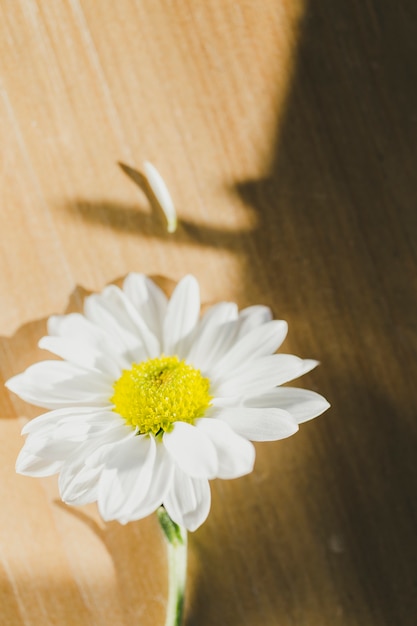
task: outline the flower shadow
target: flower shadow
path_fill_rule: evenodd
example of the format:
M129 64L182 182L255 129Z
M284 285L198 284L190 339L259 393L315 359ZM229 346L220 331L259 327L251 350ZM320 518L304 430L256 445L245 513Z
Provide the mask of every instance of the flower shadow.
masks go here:
M61 515L69 516L83 525L98 538L111 559L115 581L117 588L114 592L119 608L123 615L122 624L138 623L146 614L146 623L162 624L164 620L167 594L167 568L164 541L155 516L151 516L138 522L132 522L124 526L116 522L103 522L86 507L71 507L56 498L53 503Z
M2 355L0 366L0 382L2 390L0 394L0 414L2 418L14 418L22 416L32 418L39 414L41 410L26 403L5 388L4 383L11 377L21 372L32 364L46 358L46 353L48 359L55 359L53 355L42 350L38 346L39 339L47 333L47 317L23 324L10 336L0 336L0 351ZM89 293L83 287L76 287L69 298L65 313L75 312L81 310L84 297Z

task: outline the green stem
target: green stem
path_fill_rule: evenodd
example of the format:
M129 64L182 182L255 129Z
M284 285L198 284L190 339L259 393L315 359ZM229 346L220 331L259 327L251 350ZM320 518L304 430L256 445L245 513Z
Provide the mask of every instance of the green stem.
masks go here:
M186 580L187 554L187 534L186 529L179 526L171 519L164 508L160 507L157 512L159 522L167 542L168 553L169 583L169 588L167 608L167 614L165 626L182 626L182 621Z

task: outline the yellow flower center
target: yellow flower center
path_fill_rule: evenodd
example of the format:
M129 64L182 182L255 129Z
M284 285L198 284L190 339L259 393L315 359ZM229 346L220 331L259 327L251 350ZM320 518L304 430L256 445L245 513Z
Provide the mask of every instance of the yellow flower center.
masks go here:
M195 419L203 416L210 404L212 398L209 392L210 382L208 378L203 377L200 371L180 360L175 356L167 357L163 356L135 364L128 370L124 370L121 376L113 385L114 393L110 400L114 405L114 411L121 415L129 425L136 427L141 434L151 433L155 435L171 429L174 422L183 421L192 424Z

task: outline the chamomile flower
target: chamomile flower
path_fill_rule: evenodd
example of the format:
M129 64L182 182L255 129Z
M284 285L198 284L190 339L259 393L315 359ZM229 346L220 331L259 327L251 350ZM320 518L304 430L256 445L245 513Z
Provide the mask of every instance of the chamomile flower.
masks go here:
M312 391L281 386L313 369L318 363L287 354L274 354L287 334L287 322L272 320L268 307L254 306L239 311L235 303L225 302L214 305L200 317L199 287L195 278L189 275L180 281L169 300L155 283L144 275L129 274L121 289L113 285L85 299L84 312L51 317L48 322L48 335L40 340L40 346L61 358L37 363L7 382L7 387L26 401L51 410L26 424L22 431L27 437L17 460L17 472L37 477L59 474L59 490L64 503L80 505L96 501L102 518L125 523L145 517L163 505L173 522L193 531L205 521L210 508L210 478L232 479L251 473L256 458L252 441L270 441L290 436L298 430L299 424L322 413L329 405L323 397Z

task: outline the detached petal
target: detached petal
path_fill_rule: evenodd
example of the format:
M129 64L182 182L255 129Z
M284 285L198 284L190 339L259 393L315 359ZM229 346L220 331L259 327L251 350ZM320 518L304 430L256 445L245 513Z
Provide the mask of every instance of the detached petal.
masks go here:
M211 504L211 495L208 481L204 479L191 478L184 473L177 467L174 472L172 487L165 499L163 503L171 519L179 525L185 527L190 531L194 531L207 519Z
M270 441L277 440L288 437L294 434L298 431L298 426L288 412L281 409L271 408L258 409L254 408L236 407L238 408L224 409L220 410L218 415L219 419L226 422L235 432L248 439L254 441Z
M163 443L172 458L175 462L185 473L194 478L214 478L218 470L218 460L216 450L212 442L208 436L194 426L185 422L175 422L171 432L166 432L163 436Z
M152 191L154 196L165 215L167 220L167 229L169 233L175 232L177 225L177 216L173 202L167 187L162 177L154 166L148 162L144 162L144 168L145 174L149 185Z

